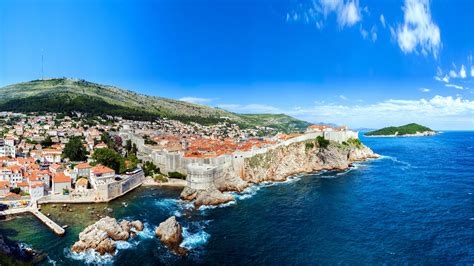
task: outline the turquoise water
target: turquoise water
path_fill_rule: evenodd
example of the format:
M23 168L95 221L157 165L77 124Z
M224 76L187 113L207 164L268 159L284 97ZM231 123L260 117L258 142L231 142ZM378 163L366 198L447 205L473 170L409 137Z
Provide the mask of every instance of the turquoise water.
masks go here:
M52 218L70 226L65 237L57 237L33 217L27 216L0 223L0 231L11 239L23 242L48 254L48 259L43 264L72 264L99 263L128 265L139 262L145 265L168 264L353 264L405 263L440 264L474 263L474 132L447 132L433 137L401 138L369 138L362 141L384 157L380 159L356 164L354 168L344 172L331 171L293 178L289 181L281 184L270 183L256 186L237 196L237 202L223 207L192 210L189 206L177 200L180 191L176 189L141 188L121 199L108 205L97 205L97 210L107 206L114 210L110 215L120 218L139 219L145 222L147 230L132 241L120 243L120 249L114 257L100 257L90 254L78 256L67 251L85 225L80 220L94 221L85 207L76 207L72 214L51 211ZM188 257L178 257L169 253L154 236L153 231L156 226L170 215L177 215L185 228L185 247L192 249ZM121 207L122 201L128 202L128 208Z

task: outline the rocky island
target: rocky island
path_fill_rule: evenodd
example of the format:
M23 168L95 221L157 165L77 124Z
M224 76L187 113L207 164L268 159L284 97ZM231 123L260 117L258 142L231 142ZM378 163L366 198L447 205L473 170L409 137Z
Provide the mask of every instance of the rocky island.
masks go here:
M387 127L377 130L365 133L365 136L370 137L405 137L428 136L432 136L437 134L437 132L429 128L415 123L410 123L412 124L408 124L401 126L397 127L391 126L392 127Z
M130 238L135 236L137 232L142 231L144 227L142 222L138 221L131 221L123 220L119 222L114 218L109 217L105 217L84 229L79 235L79 239L71 248L72 251L78 253L83 252L89 249L92 249L101 255L108 254L113 255L116 250L116 241L126 241Z

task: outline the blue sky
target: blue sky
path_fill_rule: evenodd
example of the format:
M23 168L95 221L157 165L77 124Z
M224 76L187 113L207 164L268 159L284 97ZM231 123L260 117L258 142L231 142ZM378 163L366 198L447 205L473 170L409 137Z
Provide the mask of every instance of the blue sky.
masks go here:
M348 125L352 127L378 127L413 122L421 123L437 129L474 129L474 70L472 57L474 53L474 2L467 0L454 1L442 0L357 1L353 0L227 0L95 1L39 1L5 0L0 2L0 86L41 77L41 54L44 54L45 77L73 77L121 87L152 95L175 98L245 113L285 113L313 122L329 122Z

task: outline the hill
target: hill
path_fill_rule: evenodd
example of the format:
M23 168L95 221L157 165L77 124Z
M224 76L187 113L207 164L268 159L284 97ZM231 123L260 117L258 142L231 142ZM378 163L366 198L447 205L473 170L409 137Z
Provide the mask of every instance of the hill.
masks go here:
M128 119L143 120L152 120L159 117L173 119L185 122L193 121L203 124L214 124L227 119L244 127L262 126L273 127L285 131L296 131L303 130L310 124L283 114L247 115L236 114L222 109L165 98L145 95L111 86L99 84L83 80L62 78L57 79L37 80L10 85L0 88L0 111L33 112L43 111L56 112L67 112L76 111L96 115L112 115L121 116Z
M431 129L427 127L414 123L410 123L412 124L409 124L397 127L391 126L392 127L387 127L377 130L365 133L366 136L395 136L418 135L433 135L435 132Z

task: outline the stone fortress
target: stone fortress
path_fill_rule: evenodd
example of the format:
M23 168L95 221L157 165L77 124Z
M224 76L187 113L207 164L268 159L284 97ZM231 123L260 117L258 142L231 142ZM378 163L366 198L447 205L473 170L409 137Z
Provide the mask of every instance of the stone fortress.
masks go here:
M297 136L258 148L254 146L251 150L243 151L237 150L230 154L225 154L203 158L186 156L184 151L168 151L161 149L154 149L153 146L147 145L142 137L128 130L121 130L119 133L122 138L129 140L136 145L139 153L139 158L145 161L151 161L158 167L162 173L178 172L186 175L187 187L198 190L204 190L214 186L228 175L241 176L244 170L244 159L253 157L258 154L262 154L274 149L296 143L315 139L318 137L323 137L327 140L341 143L350 139L358 139L358 132L348 130L346 126L336 129L329 126L324 126L314 125L309 127L305 133Z

